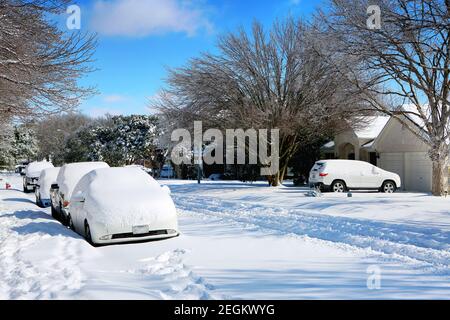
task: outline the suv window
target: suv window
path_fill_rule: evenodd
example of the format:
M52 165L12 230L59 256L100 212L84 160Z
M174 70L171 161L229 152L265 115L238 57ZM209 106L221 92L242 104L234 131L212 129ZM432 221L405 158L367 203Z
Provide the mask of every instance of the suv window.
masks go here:
M315 164L313 168L313 171L317 171L321 169L325 166L325 163L323 162L319 162L315 163Z

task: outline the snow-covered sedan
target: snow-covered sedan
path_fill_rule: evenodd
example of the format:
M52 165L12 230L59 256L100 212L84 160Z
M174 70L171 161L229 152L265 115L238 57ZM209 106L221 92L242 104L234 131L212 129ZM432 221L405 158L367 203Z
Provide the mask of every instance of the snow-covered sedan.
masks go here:
M310 172L309 179L310 184L318 187L323 190L328 190L339 193L351 189L374 190L387 193L394 193L401 185L401 180L399 175L379 168L367 162L354 160L321 160L316 162Z
M52 168L49 168L42 170L35 188L36 204L40 207L49 207L51 204L50 194L51 186L56 183L57 176L60 170L60 167L56 167Z
M106 162L81 162L79 163L73 163L64 165L60 170L57 177L56 184L51 185L51 212L53 217L65 225L68 223L69 209L70 200L73 191L76 185L84 175L95 169L110 167Z
M42 170L49 168L53 168L54 167L52 163L50 162L44 161L40 161L42 162L32 162L28 164L25 170L25 174L23 178L23 189L24 193L26 193L33 192L37 183Z
M69 226L89 241L92 245L142 241L175 237L178 233L177 213L168 188L164 188L155 180L143 171L137 168L106 168L94 170L84 176L75 187L70 203Z

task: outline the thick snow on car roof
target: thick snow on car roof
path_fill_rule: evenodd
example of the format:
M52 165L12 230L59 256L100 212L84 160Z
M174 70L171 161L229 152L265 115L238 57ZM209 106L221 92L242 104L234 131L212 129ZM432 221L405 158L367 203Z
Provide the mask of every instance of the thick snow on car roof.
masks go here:
M58 175L57 180L58 186L59 184L60 191L64 196L66 200L71 198L72 193L73 189L83 176L93 170L100 168L106 168L110 166L104 162L81 162L79 163L73 163L64 165L61 169Z
M140 169L136 168L108 168L94 170L83 177L74 189L73 197L81 196L85 199L84 208L96 217L97 221L101 221L106 224L125 225L131 223L140 223L147 224L148 222L171 218L170 213L175 213L175 207L168 192L162 188L160 184L149 175ZM70 201L73 202L74 198Z
M53 166L54 165L50 162L44 161L40 162L33 162L29 164L26 168L26 175L29 177L39 177L41 171L47 168L52 168Z
M139 168L131 167L118 167L114 168L106 168L96 169L90 172L83 180L88 188L88 184L92 189L95 189L95 193L104 196L119 192L121 197L127 196L130 193L134 193L146 187L154 187L161 188L158 182L157 182L149 175Z

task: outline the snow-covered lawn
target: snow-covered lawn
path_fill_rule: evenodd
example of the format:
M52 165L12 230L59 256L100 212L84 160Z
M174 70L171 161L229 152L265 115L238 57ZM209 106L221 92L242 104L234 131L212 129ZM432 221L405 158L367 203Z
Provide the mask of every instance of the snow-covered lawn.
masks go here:
M389 195L374 193L354 193L352 199L342 195L327 194L320 198L305 197L305 189L292 187L268 188L263 183L245 184L238 182L208 182L198 185L193 181L160 181L170 186L178 210L181 236L174 239L154 242L93 248L80 237L53 220L48 209L40 209L34 205L34 195L21 193L21 177L8 176L14 190L4 190L4 181L0 182L0 299L62 299L210 299L233 298L259 299L370 298L437 298L448 299L450 295L450 199L441 199L418 193L400 193ZM381 289L371 291L367 286L368 272L374 268L381 271Z

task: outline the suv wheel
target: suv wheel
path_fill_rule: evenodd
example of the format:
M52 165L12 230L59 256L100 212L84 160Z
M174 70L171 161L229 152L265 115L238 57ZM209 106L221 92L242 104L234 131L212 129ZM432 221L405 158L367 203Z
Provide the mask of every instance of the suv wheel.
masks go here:
M331 186L331 191L337 193L342 193L346 191L346 186L344 181L340 180L337 180L333 182Z
M381 191L385 193L393 193L395 192L397 188L395 183L392 181L385 181L382 186Z

